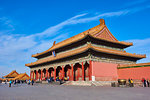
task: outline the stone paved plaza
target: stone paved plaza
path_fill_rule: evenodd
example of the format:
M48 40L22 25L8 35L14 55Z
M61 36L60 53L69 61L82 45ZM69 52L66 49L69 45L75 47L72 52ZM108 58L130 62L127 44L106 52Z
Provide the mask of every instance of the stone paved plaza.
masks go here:
M57 85L39 84L35 84L34 86L30 86L25 84L13 86L10 88L9 89L8 85L2 84L0 84L0 100L150 100L150 88L137 87L131 88L109 87L100 87L90 86L92 87L84 86L66 86L60 85L62 86Z

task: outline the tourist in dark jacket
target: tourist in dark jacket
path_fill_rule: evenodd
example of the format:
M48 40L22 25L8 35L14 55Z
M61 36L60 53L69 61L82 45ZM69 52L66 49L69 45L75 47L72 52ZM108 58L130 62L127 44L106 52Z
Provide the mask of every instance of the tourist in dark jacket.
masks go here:
M34 80L32 78L31 84L32 82L32 86L34 84Z
M146 80L144 78L144 87L146 87Z
M148 88L149 86L149 79L147 79L147 82L146 80L147 83Z
M131 86L131 81L129 77L128 81L130 88Z

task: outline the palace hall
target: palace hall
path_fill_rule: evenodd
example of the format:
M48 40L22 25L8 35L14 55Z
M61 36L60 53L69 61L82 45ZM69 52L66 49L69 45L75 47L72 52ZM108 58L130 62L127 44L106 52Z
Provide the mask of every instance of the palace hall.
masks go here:
M52 46L47 50L43 52L34 54L31 56L37 59L35 62L33 62L26 64L24 64L30 68L30 78L35 80L39 80L41 81L45 79L46 78L54 77L55 80L57 76L58 77L65 78L63 77L68 77L70 82L71 81L115 81L119 79L119 78L128 79L126 78L141 79L142 77L149 78L150 78L150 63L137 64L136 62L141 59L146 57L146 55L137 54L133 53L129 53L125 51L125 48L129 47L133 45L133 43L120 41L116 39L106 26L104 19L100 19L100 24L83 32L76 35L58 43L54 41ZM141 76L138 74L143 73Z

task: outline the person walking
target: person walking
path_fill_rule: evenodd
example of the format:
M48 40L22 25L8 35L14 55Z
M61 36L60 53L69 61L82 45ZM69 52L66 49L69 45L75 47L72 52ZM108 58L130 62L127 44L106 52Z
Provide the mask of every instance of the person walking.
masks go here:
M11 87L12 81L10 79L9 83L9 87Z

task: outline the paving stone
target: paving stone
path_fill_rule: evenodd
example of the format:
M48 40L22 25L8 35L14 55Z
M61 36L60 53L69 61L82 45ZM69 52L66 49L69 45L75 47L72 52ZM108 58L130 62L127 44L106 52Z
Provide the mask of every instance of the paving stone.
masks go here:
M24 84L14 85L13 85L9 89L8 84L0 84L0 100L150 100L150 94L149 96L150 90L150 88L146 87L147 88L141 87L125 88L117 87L101 86L72 86L60 85L42 84L37 84L37 83L33 85L34 86Z

